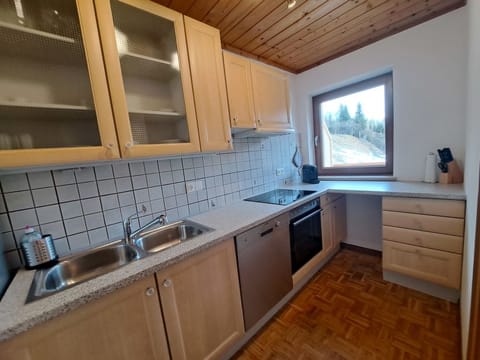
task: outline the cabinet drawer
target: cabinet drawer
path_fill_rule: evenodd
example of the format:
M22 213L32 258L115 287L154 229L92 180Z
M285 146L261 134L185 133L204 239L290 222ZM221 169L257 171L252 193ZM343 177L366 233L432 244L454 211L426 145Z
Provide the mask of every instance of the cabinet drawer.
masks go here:
M383 226L383 239L428 248L462 254L463 250L463 237L459 236L448 235L422 231L387 226Z
M327 206L329 204L333 202L343 196L342 194L325 194L320 197L320 206L323 208Z
M461 255L403 244L387 241L383 241L383 269L403 274L455 289L459 289L460 285L461 265L462 258Z
M427 199L413 198L383 197L383 210L385 210L430 215L445 216L447 217L464 218L465 205L464 201L458 200Z
M464 219L425 215L387 211L383 211L383 225L391 226L410 229L459 236L463 236L464 226Z

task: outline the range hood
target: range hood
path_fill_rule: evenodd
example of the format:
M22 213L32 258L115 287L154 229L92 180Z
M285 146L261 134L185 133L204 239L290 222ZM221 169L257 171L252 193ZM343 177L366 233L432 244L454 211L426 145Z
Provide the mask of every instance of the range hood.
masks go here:
M295 133L295 129L288 129L262 128L258 129L254 128L232 128L231 130L233 139L234 138L259 137L267 137L271 136L284 135L288 134Z

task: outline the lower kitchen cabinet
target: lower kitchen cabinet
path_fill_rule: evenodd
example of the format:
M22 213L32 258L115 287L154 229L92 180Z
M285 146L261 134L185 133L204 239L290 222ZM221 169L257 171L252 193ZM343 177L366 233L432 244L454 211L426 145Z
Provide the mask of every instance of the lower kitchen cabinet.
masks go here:
M196 255L190 257L161 271L156 274L171 354L173 359L214 359L218 358L243 336L244 331L237 266L234 243L233 239L221 243Z
M322 239L323 244L323 248L322 250L325 254L330 252L334 246L333 239L334 241L333 234L334 236L333 229L333 212L331 207L327 207L322 209L321 214Z
M460 200L384 197L382 203L383 243L383 267L384 271L401 274L452 289L459 290L460 288L462 261L464 225L465 202Z
M333 249L337 248L340 243L346 238L346 201L345 196L332 194L328 194L321 197L321 204L322 208L321 219L322 231L323 249L325 253L329 253Z
M5 360L53 360L57 359L82 360L122 360L140 359L145 360L158 360L169 359L169 355L157 290L154 277L150 276L127 287L110 294L56 319L43 324L0 345L0 359Z

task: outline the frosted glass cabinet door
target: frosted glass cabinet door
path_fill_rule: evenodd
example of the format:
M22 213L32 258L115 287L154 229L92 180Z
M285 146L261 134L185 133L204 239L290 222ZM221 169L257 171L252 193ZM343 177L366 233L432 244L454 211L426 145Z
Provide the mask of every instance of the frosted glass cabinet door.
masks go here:
M0 168L118 158L119 154L109 96L93 2L69 0L0 0Z
M121 152L124 157L135 157L200 151L185 36L183 18L181 14L150 1L136 0L95 0L96 8L110 89Z

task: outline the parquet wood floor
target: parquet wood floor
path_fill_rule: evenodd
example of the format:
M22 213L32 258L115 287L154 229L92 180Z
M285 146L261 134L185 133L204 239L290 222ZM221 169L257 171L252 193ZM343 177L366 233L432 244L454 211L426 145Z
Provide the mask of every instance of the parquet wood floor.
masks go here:
M353 250L342 249L261 331L242 349L235 355L234 359L241 360L274 359L339 359L409 359L460 359L460 326L458 305L382 280L381 256L361 253Z

